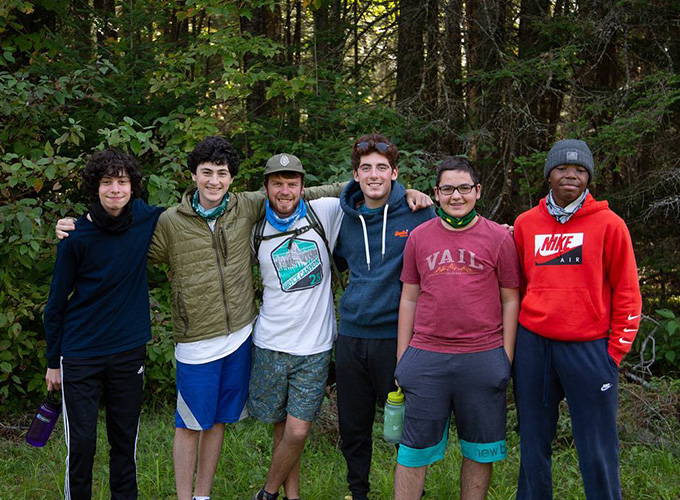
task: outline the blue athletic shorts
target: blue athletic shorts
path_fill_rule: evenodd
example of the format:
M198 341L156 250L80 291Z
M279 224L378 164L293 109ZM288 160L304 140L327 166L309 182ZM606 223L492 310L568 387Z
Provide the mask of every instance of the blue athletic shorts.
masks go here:
M253 353L253 366L250 384L250 397L248 405L249 413L258 420L267 423L277 423L285 420L288 413L298 419L310 422L316 419L324 399L331 354L331 350L316 354L299 356L260 348L255 345Z
M249 338L235 352L220 359L205 364L187 364L177 361L177 406L175 416L176 427L194 430L206 430L212 428L215 423L231 423L239 421L248 415L246 407L251 369L251 339Z
M405 422L397 460L399 464L408 467L421 467L442 459L446 448L450 416L453 411L463 456L476 462L487 463L506 459L506 390L510 375L510 362L503 347L476 353L452 354L434 352L408 347L397 366L395 376L405 395Z

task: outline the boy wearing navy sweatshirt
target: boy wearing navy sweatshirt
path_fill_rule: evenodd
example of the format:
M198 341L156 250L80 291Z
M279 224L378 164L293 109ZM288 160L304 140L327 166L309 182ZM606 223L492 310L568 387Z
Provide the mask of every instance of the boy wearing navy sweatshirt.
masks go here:
M92 470L96 441L97 414L100 396L105 400L107 431L110 447L110 488L112 498L120 500L137 499L137 488L135 456L138 425L142 402L143 375L145 364L145 345L150 339L150 323L146 259L152 235L162 208L149 206L138 198L141 191L141 175L137 161L132 156L110 149L93 154L82 173L83 186L93 199L88 212L78 222L79 231L59 243L49 297L44 314L48 366L46 377L48 391L62 389L64 423L68 456L66 462L65 497L74 500L89 500L91 496Z
M398 174L398 149L380 134L369 134L356 139L351 154L354 180L347 185L340 198L341 207L345 214L335 250L336 260L349 266L350 272L349 284L339 304L340 325L336 348L336 366L339 424L342 443L341 448L348 467L347 481L354 500L367 499L370 488L369 477L372 449L372 432L376 403L384 405L388 392L395 390L394 375L396 360L398 312L401 289L400 279L403 250L410 232L421 223L435 216L431 208L412 212L404 196L405 188L396 181Z
M641 301L636 264L630 235L624 221L608 208L607 202L597 202L587 189L594 176L593 156L585 142L578 140L561 140L550 149L543 172L551 188L549 194L535 207L519 216L515 223L514 235L523 273L522 295L515 363L514 385L521 440L521 462L517 499L552 499L551 445L556 433L559 403L566 396L587 499L610 500L622 498L619 471L617 424L618 392L618 365L633 343L640 321Z

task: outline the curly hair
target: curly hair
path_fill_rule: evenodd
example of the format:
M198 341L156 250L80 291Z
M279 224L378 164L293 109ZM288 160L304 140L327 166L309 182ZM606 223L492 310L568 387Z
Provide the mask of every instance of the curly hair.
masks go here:
M197 144L188 156L188 165L192 174L196 173L197 167L203 163L212 163L216 165L227 165L232 178L236 176L239 169L240 159L237 151L227 140L222 137L216 136L210 136Z
M130 197L134 198L142 195L142 176L138 162L136 158L121 151L113 148L110 148L91 155L86 165L81 173L84 191L94 200L98 200L99 187L101 179L106 176L113 177L122 177L126 175L129 177L132 192Z
M362 135L354 143L351 153L351 161L353 170L357 170L361 161L361 157L372 153L376 152L385 157L388 161L392 169L396 168L399 156L399 150L384 136L377 133ZM378 148L377 144L387 144L387 149L382 151Z
M444 171L459 171L466 172L470 175L472 182L476 185L480 183L480 179L479 176L468 159L458 156L450 156L445 158L437 168L437 185L438 187Z

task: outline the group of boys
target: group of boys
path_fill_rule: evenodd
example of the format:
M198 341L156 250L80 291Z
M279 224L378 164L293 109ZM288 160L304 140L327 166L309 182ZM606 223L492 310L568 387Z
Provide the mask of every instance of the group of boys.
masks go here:
M556 431L558 403L567 396L587 498L621 498L616 427L618 365L637 332L641 303L632 244L624 222L587 192L594 173L592 155L583 141L559 141L550 152L544 169L551 193L515 222L514 234L475 213L482 186L472 165L465 158L449 157L438 166L435 196L440 206L436 215L419 193L408 193L398 181L398 149L381 134L369 134L355 140L351 155L353 178L342 190L336 186L304 189L304 169L298 157L282 153L269 159L264 169L264 192L234 193L228 190L239 168L238 152L222 137L209 137L196 146L187 160L195 185L184 194L180 204L164 212L139 200L141 175L135 159L112 149L93 154L81 175L92 200L88 213L76 222L60 221L57 234L79 227L60 243L45 318L49 389L62 389L67 448L66 499L90 499L98 401L104 395L109 439L112 499L137 498L135 455L146 344L150 337L146 260L168 264L172 274L172 312L177 370L176 434L173 449L178 500L208 500L224 439L224 423L237 422L249 414L274 426L272 456L265 483L252 500L276 499L283 485L286 500L300 499L300 459L308 433L322 403L336 330L330 272L334 265L349 269L350 281L339 305L340 326L335 347L339 427L353 500L368 499L374 413L397 382L406 395L406 417L395 473L395 499L418 499L423 492L427 465L443 458L452 411L462 447L461 500L486 498L493 462L505 458L505 393L513 365L521 441L521 467L517 499L552 498L550 447ZM260 266L264 290L258 316L252 284L251 252Z

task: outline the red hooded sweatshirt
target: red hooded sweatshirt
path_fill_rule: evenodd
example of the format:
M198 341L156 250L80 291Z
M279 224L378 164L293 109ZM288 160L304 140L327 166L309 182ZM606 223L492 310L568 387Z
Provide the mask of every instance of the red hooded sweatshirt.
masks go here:
M641 302L636 263L630 234L623 220L609 209L607 201L597 202L589 193L582 207L564 224L559 223L547 210L545 199L540 200L539 205L520 215L514 223L514 236L523 272L521 290L522 297L519 321L525 328L541 336L560 341L588 341L608 337L609 353L618 365L631 346L639 326L641 311Z

